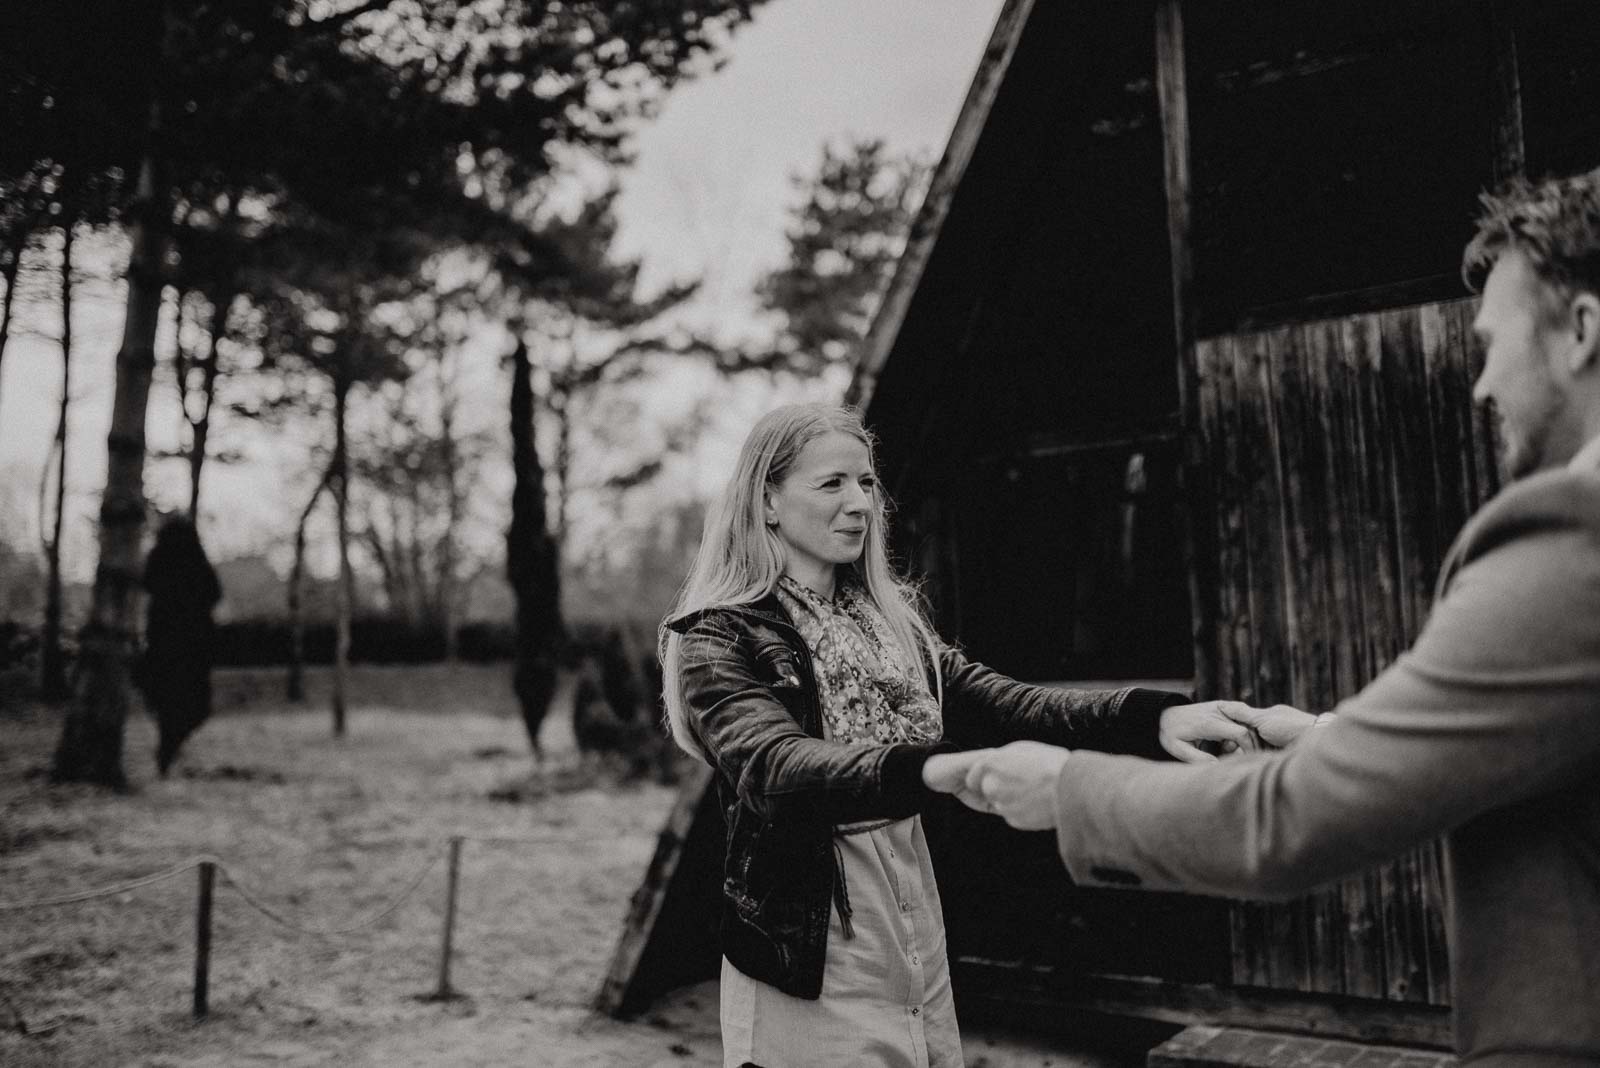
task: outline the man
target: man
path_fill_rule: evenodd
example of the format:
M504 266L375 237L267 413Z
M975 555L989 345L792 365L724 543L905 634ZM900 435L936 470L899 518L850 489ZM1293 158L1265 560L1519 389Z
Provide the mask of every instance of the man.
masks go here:
M937 758L925 772L931 783L1022 828L1054 829L1062 858L1076 882L1264 898L1289 897L1383 861L1443 833L1457 1049L1473 1065L1600 1064L1600 176L1600 170L1485 197L1477 234L1465 252L1464 272L1483 291L1474 329L1487 351L1473 397L1498 409L1511 484L1468 522L1445 560L1434 610L1413 648L1330 718L1285 709L1235 711L1267 741L1290 748L1202 765L1170 765L1031 744Z

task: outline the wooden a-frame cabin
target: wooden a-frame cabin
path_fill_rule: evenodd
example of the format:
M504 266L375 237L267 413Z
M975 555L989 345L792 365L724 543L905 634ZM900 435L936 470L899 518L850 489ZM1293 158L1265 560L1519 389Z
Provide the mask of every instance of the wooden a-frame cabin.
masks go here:
M1426 615L1442 555L1466 517L1498 488L1491 430L1469 399L1480 357L1469 328L1474 307L1458 271L1481 191L1512 175L1568 173L1600 166L1600 5L1588 0L1147 0L1114 4L1007 0L850 388L880 439L880 470L897 503L897 551L925 581L942 631L983 661L1020 678L1076 684L1145 679L1207 695L1322 709L1355 692L1412 641ZM1047 836L1013 833L952 803L927 815L945 907L957 999L965 1016L986 1008L1048 1024L1084 1012L1242 1025L1429 1046L1448 1045L1447 981L1438 851L1430 847L1287 906L1074 887ZM710 931L720 863L720 815L693 788L670 824L626 932L601 1004L629 1012L669 985L716 974Z

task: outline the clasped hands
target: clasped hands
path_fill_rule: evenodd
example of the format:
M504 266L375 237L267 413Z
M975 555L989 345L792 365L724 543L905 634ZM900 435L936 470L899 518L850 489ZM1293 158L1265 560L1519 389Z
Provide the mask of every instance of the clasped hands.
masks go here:
M1055 826L1055 789L1070 750L1034 741L1017 741L999 748L933 755L923 766L923 780L930 788L952 794L974 810L1000 815L1011 826L1025 830L1048 830ZM1236 701L1210 701L1169 707L1161 712L1158 734L1161 746L1177 759L1191 763L1216 761L1218 755L1288 746L1313 724L1316 717L1287 705L1257 708Z

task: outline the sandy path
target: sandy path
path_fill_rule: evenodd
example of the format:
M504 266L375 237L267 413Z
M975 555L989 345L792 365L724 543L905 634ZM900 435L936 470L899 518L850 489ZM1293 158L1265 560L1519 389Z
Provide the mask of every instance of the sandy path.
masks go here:
M219 680L219 715L193 739L172 779L152 776L153 725L141 715L129 722L127 764L137 789L128 797L47 784L43 775L59 727L57 712L9 700L0 709L0 901L31 900L98 887L163 869L197 853L216 853L260 901L303 924L342 925L375 913L433 862L413 896L386 918L352 934L320 937L288 932L253 909L225 882L217 887L209 1019L190 1021L196 874L76 906L0 915L0 1038L0 1064L220 1068L233 1065L708 1066L720 1064L715 982L679 991L638 1022L620 1023L589 1011L631 895L643 872L674 791L658 785L581 784L568 723L556 714L542 735L551 755L543 773L533 773L521 722L512 716L500 668L359 670L348 738L331 741L326 711L285 706L275 698L276 681L240 673ZM452 981L468 998L443 1004L419 1000L436 984L443 911L445 842L452 834L531 840L464 846ZM1055 1044L975 1032L964 1039L972 1068L1001 1068L1094 1063Z

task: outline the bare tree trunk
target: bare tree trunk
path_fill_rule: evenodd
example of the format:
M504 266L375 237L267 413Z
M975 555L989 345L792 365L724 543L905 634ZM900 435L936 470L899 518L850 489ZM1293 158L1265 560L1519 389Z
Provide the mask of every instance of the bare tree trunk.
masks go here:
M532 364L519 328L512 360L512 383L510 403L512 452L514 475L511 522L507 535L507 573L516 599L516 651L513 683L533 752L542 761L539 732L556 687L556 651L562 635L556 548L547 528L544 476L535 445Z
M456 662L459 653L456 630L455 540L461 513L461 492L456 470L457 460L454 435L455 397L453 381L446 381L444 365L440 363L440 412L444 466L445 470L447 524L439 547L437 588L439 617L444 630L446 662Z
M9 336L10 325L12 320L17 278L20 271L22 257L28 242L31 226L20 226L7 250L8 257L0 264L0 278L5 284L4 298L0 298L0 361L3 357Z
M55 436L55 450L57 461L55 505L51 536L47 544L47 582L45 614L41 646L40 679L41 694L46 700L57 701L67 697L68 689L64 657L61 645L62 605L61 548L66 490L68 422L71 382L72 330L72 259L74 227L70 219L63 227L63 255L60 286L62 317L62 390Z
M207 456L209 425L215 395L216 381L218 376L220 343L225 333L233 293L220 291L207 294L212 303L212 311L208 352L202 364L201 408L197 418L191 420L192 435L189 462L191 481L188 511L191 519L197 522L202 470Z
M304 701L304 642L303 583L306 540L305 529L318 501L329 486L334 471L331 463L324 473L299 517L295 533L293 562L288 584L288 610L291 640L291 651L286 688L286 698L292 702Z
M362 534L365 543L379 569L385 595L393 611L400 612L406 602L402 578L396 572L392 560L399 551L398 542L393 539L385 544L383 532L376 523L374 509L370 507L365 510ZM390 527L395 526L392 499L386 506L390 514Z
M404 617L414 619L412 592L408 583L406 566L407 552L402 533L403 529L397 499L400 487L395 486L383 496L387 515L388 541L387 554L382 562L388 594L393 610ZM381 543L382 534L374 528L374 536Z
M429 610L428 587L422 542L421 517L423 507L420 495L419 483L422 476L418 471L409 481L407 489L406 511L408 544L405 560L411 594L410 600L413 625L423 626L432 621L432 614Z
M151 145L142 159L132 220L132 252L127 274L127 301L123 335L117 358L113 409L108 437L108 475L100 509L99 544L91 617L82 634L74 698L64 722L52 773L56 781L87 781L122 789L127 785L122 756L146 502L142 484L145 449L144 429L162 292L161 276L169 212L154 150L159 121L158 105L151 103Z
M554 534L557 544L564 549L566 536L571 495L571 408L575 393L569 388L558 397L552 397L552 412L557 417L558 429L556 461L557 492Z
M349 383L344 371L337 371L334 386L335 441L332 484L335 497L339 571L336 595L336 631L332 707L334 737L343 737L346 732L346 688L351 636L352 591L353 581L349 556L348 496L349 482L349 467L346 424Z
M188 412L188 381L190 362L184 344L185 309L187 305L188 291L174 286L173 290L174 296L174 341L172 358L174 373L174 388L179 406L180 422L184 425L193 427Z

